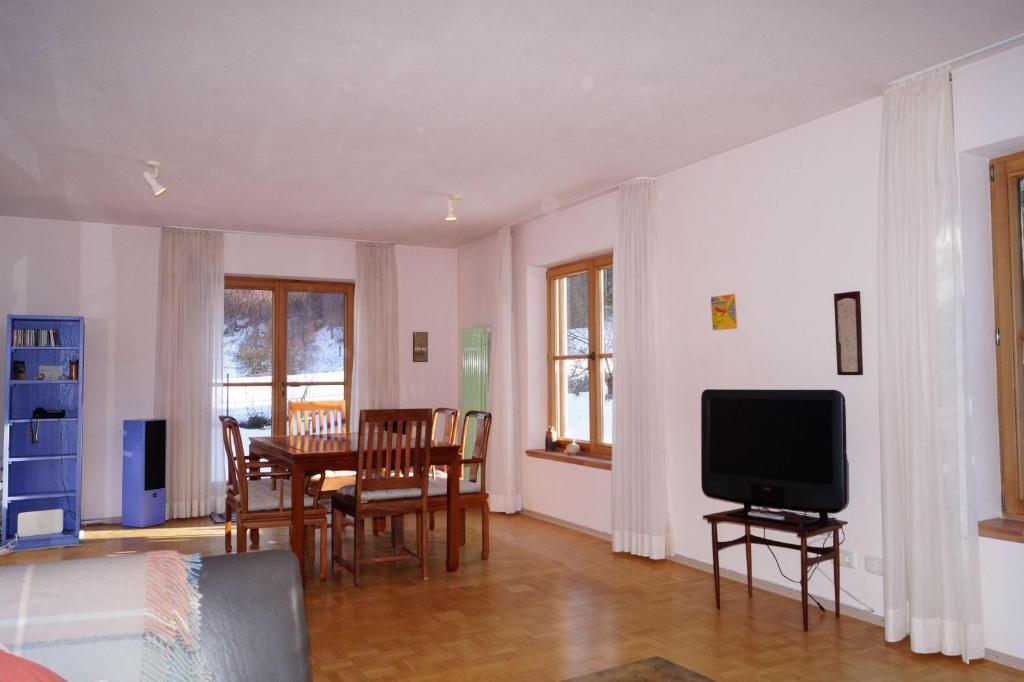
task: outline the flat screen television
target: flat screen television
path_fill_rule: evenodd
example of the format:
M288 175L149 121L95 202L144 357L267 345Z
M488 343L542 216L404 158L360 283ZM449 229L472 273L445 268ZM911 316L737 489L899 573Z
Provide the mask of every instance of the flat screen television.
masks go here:
M848 503L848 470L845 439L845 400L840 392L832 390L709 390L702 394L702 489L708 496L744 504L823 514L841 511Z

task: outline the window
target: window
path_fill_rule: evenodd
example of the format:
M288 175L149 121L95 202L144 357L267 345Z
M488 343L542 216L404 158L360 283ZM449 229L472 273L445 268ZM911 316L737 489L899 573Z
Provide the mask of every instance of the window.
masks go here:
M612 255L603 256L554 267L548 270L549 316L549 420L556 431L559 442L563 444L573 440L593 454L610 455L612 443L613 369L614 328L612 304L613 269Z
M1024 519L1024 445L1022 441L1024 422L1024 329L1024 269L1022 265L1022 246L1024 218L1024 152L993 161L991 190L993 226L993 263L995 316L997 328L997 344L996 351L1002 486L1004 515Z
M335 282L318 282L227 276L225 283L223 352L223 377L225 412L237 419L246 436L285 434L288 401L343 401L349 406L351 397L353 285Z

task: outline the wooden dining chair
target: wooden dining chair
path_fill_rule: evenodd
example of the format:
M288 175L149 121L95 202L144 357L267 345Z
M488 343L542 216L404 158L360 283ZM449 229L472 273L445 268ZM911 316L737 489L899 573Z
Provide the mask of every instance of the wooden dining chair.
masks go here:
M237 420L229 416L219 416L228 466L225 531L226 551L230 552L230 538L232 514L235 519L238 553L244 553L247 549L246 533L264 528L291 527L290 494L290 477L285 473L260 471L267 464L257 461L249 461L245 456L241 434ZM320 552L321 556L320 579L326 581L329 564L327 525L327 510L314 504L314 497L306 495L304 521L305 527L320 528ZM275 491L270 486L270 480L276 480L281 483ZM259 475L253 480L250 475Z
M288 435L334 434L344 432L345 420L345 400L336 401L288 401Z
M345 400L336 401L289 401L287 406L288 420L288 435L319 435L344 433L345 427ZM313 496L319 505L326 477L351 477L355 473L351 471L322 471L307 474L304 484L306 494Z
M354 584L358 587L363 564L398 561L413 558L420 560L422 579L428 578L426 523L431 416L431 409L393 409L389 410L362 410L359 419L356 484L343 487L331 497L333 568L339 566L352 572ZM382 516L391 517L393 554L368 558L364 556L364 520ZM416 515L416 552L404 547L402 517L411 513ZM355 529L351 562L344 557L342 549L343 522L346 516L353 518Z
M438 443L451 444L455 443L455 440L459 416L459 410L454 408L435 408L432 417L432 427L431 432L433 440Z
M431 433L433 441L440 444L454 444L458 425L459 410L454 408L434 408ZM443 466L430 466L430 478L438 478L438 475L447 469ZM432 510L429 515L429 530L435 530L435 516Z
M481 557L486 560L489 555L489 500L486 485L486 460L492 415L488 412L480 411L468 411L463 420L461 439L461 463L457 472L449 471L449 475L459 475L459 506L460 540L464 545L466 536L465 521L466 508L479 508L481 513L482 547ZM429 481L428 508L431 514L447 509L447 480L439 478ZM472 442L467 442L467 438L472 438Z

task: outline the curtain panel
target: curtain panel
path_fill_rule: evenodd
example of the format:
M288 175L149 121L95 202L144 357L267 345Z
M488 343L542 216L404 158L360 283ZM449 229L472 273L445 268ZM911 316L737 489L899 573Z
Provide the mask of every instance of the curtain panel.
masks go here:
M894 84L884 91L880 194L879 274L879 364L884 563L885 634L887 641L898 641L909 635L913 652L958 655L965 661L984 656L978 561L977 529L965 440L966 412L964 385L964 296L958 170L953 135L952 93L947 66Z
M512 258L511 227L504 227L498 231L499 266L496 273L497 283L497 296L492 335L489 386L489 404L493 419L488 447L488 472L489 502L491 510L512 514L522 509L521 459L516 442L514 424L514 321L512 279Z
M359 241L356 245L357 266L355 296L355 330L353 402L349 415L350 424L358 424L360 409L399 408L397 271L394 245Z
M193 518L224 510L225 460L217 415L219 408L223 329L224 283L222 233L164 227L161 236L160 253L156 386L154 399L155 417L167 419L167 502L169 518Z
M670 496L668 479L662 375L663 371L661 301L656 279L659 242L654 216L656 193L655 179L632 180L621 188L620 224L614 247L613 309L615 324L615 399L613 403L614 453L612 459L612 550L661 560L671 553Z

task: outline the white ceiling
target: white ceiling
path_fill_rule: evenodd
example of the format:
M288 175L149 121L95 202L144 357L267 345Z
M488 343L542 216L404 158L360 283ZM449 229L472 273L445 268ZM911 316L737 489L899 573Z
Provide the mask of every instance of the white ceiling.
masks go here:
M888 81L1024 32L1024 3L1019 0L530 0L338 1L0 0L0 214L144 225L173 225L384 240L453 247L638 175L657 175L876 96ZM171 189L154 199L140 176L148 158L163 162L161 180ZM444 223L446 193L464 193L457 223Z

